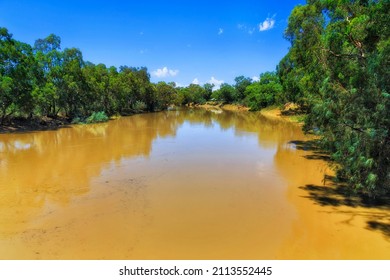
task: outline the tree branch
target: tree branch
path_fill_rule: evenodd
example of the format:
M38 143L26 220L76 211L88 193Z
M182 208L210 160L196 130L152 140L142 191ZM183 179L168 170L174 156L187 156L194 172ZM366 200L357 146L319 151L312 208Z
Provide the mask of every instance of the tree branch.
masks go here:
M355 131L362 133L366 133L365 132L363 129L359 128L357 128L344 122L339 125L342 125L348 127Z
M363 53L363 55L353 54L338 54L329 49L323 49L325 48L321 49L331 54L336 57L342 57L353 58L364 59L367 57L365 57Z

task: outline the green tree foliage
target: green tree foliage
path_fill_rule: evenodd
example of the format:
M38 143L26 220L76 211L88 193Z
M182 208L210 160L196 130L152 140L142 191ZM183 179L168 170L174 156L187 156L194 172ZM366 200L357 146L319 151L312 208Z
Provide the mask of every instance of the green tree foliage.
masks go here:
M296 7L290 16L286 36L292 44L288 54L279 65L278 70L287 98L306 106L309 113L305 129L312 129L322 135L322 142L339 166L338 175L346 180L352 188L370 195L380 195L390 191L390 141L389 130L390 126L389 63L390 43L388 21L390 17L390 4L389 0L369 1L347 1L324 0L320 1L309 1L306 5Z
M318 92L321 85L321 79L325 74L325 70L323 66L326 63L323 56L322 35L324 31L325 20L321 8L320 1L310 1L314 4L303 5L299 5L294 8L288 20L288 27L285 33L285 38L289 40L291 44L290 52L280 61L277 71L287 96L288 100L298 103L301 107L309 110L313 99L322 99Z
M31 46L27 44L14 40L6 28L0 28L0 112L1 123L5 118L19 112L29 114L33 109L32 94L35 82L35 73L37 70L37 66L35 62Z
M174 103L177 93L177 91L175 87L175 84L168 84L164 82L159 82L156 86L155 88L157 104L157 108L161 110L169 108L168 107L168 106Z
M156 108L157 102L155 99L155 92L153 87L150 82L150 77L148 73L146 68L137 68L125 66L121 66L118 74L116 78L116 97L118 101L117 104L118 104L117 109L118 113L127 114L132 112L137 101L142 102L146 105L147 110L152 111Z
M62 54L60 50L61 39L57 36L52 34L47 37L48 38L36 40L33 48L36 61L39 67L38 69L36 86L33 92L33 99L37 107L38 113L43 115L56 116L60 108L59 102L60 96L60 90L62 82Z
M181 88L178 91L178 104L180 105L192 103L202 104L208 100L207 98L210 94L208 90L205 88L197 84L191 84L187 87Z
M0 75L0 93L1 119L1 123L3 123L3 121L7 114L7 111L12 104L13 102L12 89L13 81L11 77Z
M131 114L135 112L146 111L164 110L171 104L181 105L190 103L201 104L213 99L230 103L236 102L241 104L246 99L247 89L252 83L252 79L242 76L236 77L234 85L222 84L218 90L214 90L214 85L207 83L203 85L191 84L186 87L177 88L175 84L162 82L155 84L150 83L150 76L146 68L138 68L126 66L116 67L107 67L103 64L95 64L84 61L82 53L78 48L61 49L61 38L56 35L51 34L45 38L36 40L33 47L14 40L5 28L0 28L0 104L1 120L13 115L48 116L54 118L60 115L76 122L99 119L91 116L101 116L103 111L106 115L123 114ZM273 103L275 98L271 92L272 100L268 100L268 95L264 93L266 97L262 97L256 102L258 108ZM262 91L267 86L262 85Z
M229 103L231 103L237 100L237 95L234 86L230 85L226 83L223 83L218 90L214 91L212 95L212 98L217 100L222 101Z
M247 87L251 85L252 83L252 79L247 77L241 76L239 76L235 78L235 85L234 85L236 92L236 99L237 101L241 101L245 99L246 97L245 90L246 92Z
M56 117L60 115L80 121L96 121L105 120L104 115L123 114L130 114L134 112L161 110L178 100L175 84L161 83L154 86L150 81L150 76L146 68L137 68L125 66L108 68L103 64L96 65L83 60L82 52L76 48L68 48L61 50L61 38L53 34L45 38L36 40L33 48L27 44L15 41L5 28L0 28L0 119L2 124L5 119L16 115L27 116L31 115ZM191 99L197 102L204 100L209 91L199 86L199 88L189 87Z
M66 48L63 53L63 76L62 91L60 97L60 101L62 108L64 108L66 115L72 118L78 116L84 116L90 114L88 107L93 98L88 93L86 85L85 77L83 74L82 68L84 67L84 63L81 51L75 48Z
M272 105L281 103L281 98L283 90L282 86L280 83L279 78L275 72L266 72L260 75L260 80L246 87L245 92L245 102L247 106L251 108L251 110L259 110L262 108Z
M110 88L110 73L106 66L102 64L95 65L91 63L86 63L82 70L87 84L87 88L90 96L88 99L90 99L90 103L88 105L88 111L99 112L101 111L106 112L110 115L115 112L114 107L114 97Z
M215 85L213 84L207 83L203 85L204 91L204 96L203 96L206 101L210 100L212 95L213 89Z
M239 76L235 78L235 84L231 85L226 83L223 83L218 90L212 91L213 85L207 84L203 87L208 90L208 92L206 100L210 100L210 99L227 102L228 103L243 103L246 96L246 88L252 84L252 80L249 78L243 76Z

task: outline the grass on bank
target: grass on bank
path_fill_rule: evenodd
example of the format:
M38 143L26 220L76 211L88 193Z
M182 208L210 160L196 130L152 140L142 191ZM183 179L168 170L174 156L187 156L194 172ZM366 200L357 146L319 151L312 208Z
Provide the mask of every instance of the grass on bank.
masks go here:
M286 104L281 107L276 105L272 105L264 108L260 110L260 113L265 116L271 118L278 119L282 119L286 121L288 121L292 123L296 123L300 125L303 125L307 116L307 115L300 112L299 108L295 107L295 105L287 104Z

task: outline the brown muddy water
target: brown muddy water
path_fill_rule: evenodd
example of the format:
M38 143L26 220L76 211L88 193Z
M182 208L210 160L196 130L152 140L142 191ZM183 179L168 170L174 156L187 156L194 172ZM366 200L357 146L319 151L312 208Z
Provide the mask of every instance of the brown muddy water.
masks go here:
M323 177L331 172L321 156L312 151L299 127L290 123L266 118L257 113L245 112L240 113L197 110L183 110L137 115L95 125L80 125L53 131L37 132L0 135L0 259L254 259L390 259L390 213L388 205L370 207L362 203L355 203L341 193Z

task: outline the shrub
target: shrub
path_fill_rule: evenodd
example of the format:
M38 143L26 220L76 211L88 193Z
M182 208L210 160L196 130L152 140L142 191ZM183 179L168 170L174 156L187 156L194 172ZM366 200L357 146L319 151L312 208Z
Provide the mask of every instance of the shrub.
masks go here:
M133 110L136 112L142 112L146 110L147 108L147 106L145 102L141 101L139 101L137 100L133 106Z
M104 111L99 111L101 112L94 112L86 119L86 123L95 123L104 122L108 121L109 118L108 117Z

